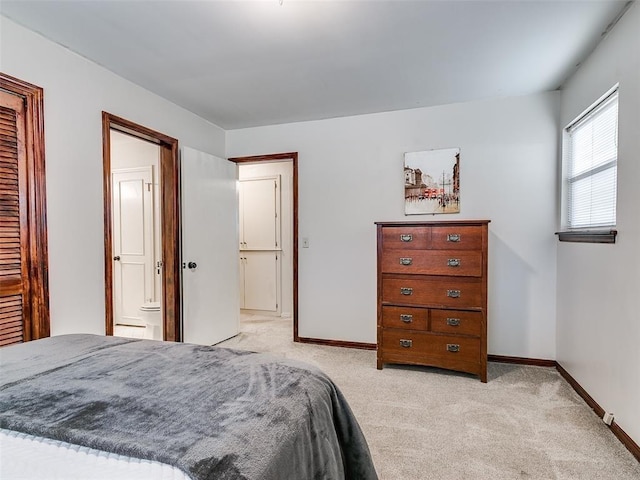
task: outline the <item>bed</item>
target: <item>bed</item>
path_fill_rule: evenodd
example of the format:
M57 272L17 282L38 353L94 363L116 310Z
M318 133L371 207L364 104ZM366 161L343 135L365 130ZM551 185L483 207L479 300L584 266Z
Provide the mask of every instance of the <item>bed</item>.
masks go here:
M87 452L105 461L129 463L129 473L110 478L164 478L273 480L338 479L368 480L377 478L365 438L344 397L330 379L315 367L265 354L214 347L92 335L62 335L0 349L0 422L2 450L21 451L28 441L30 463L49 456L34 455L35 448L53 449L55 458L63 449L86 457ZM90 478L73 471L82 461L62 460L66 473L53 475L51 467L51 478ZM25 471L17 455L4 455L0 472ZM141 466L156 469L147 477L132 472ZM90 471L97 460L84 467Z

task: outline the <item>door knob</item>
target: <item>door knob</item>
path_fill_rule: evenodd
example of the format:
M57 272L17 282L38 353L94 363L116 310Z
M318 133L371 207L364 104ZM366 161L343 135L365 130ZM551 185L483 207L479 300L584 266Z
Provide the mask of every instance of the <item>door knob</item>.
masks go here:
M197 264L196 263L191 261L192 262L188 262L187 267L190 269L195 269L197 268Z
M115 256L113 257L114 261L120 261L120 256Z

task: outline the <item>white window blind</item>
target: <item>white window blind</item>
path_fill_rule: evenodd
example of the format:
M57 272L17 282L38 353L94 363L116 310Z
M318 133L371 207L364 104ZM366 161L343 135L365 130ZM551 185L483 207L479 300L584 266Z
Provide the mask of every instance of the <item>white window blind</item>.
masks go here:
M581 229L616 226L617 161L618 143L618 93L616 89L590 109L565 129L567 225L569 229Z

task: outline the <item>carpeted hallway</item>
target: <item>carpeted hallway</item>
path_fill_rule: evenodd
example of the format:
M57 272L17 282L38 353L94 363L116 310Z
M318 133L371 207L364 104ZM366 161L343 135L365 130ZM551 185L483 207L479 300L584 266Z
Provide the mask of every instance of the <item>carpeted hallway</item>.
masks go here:
M517 479L640 480L640 464L554 369L489 363L489 382L483 385L476 377L428 368L404 366L386 366L381 372L376 369L375 351L369 351L294 343L292 339L292 320L243 314L240 334L219 346L271 353L311 363L328 373L347 398L366 436L381 480L510 480Z

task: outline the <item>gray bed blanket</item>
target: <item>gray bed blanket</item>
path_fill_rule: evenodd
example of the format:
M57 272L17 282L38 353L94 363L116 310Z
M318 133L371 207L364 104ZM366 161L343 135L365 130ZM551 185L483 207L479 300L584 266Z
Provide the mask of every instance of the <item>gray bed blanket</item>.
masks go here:
M0 349L0 427L136 458L153 460L176 466L195 479L299 480L314 479L351 479L364 480L377 478L364 436L342 394L327 376L314 367L268 355L222 348L88 335L63 335Z

